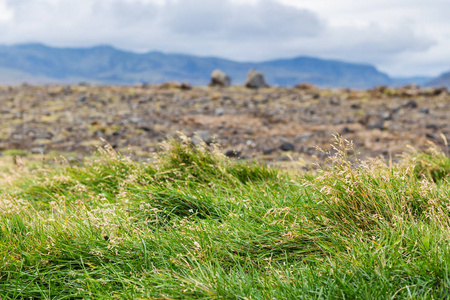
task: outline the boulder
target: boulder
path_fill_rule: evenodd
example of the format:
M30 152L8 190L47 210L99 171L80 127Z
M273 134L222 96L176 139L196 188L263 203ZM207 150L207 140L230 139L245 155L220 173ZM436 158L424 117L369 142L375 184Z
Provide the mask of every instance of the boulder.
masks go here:
M31 148L30 151L32 154L44 154L45 152L44 148L38 147L34 147L36 148Z
M248 88L258 89L259 88L269 87L269 86L265 81L263 73L255 70L250 70L248 73L245 85Z
M282 140L279 148L283 151L294 151L295 149L295 145L292 143L285 140Z
M222 116L225 112L224 108L220 107L216 109L215 110L215 115L218 116Z
M413 97L418 96L420 92L420 87L415 84L408 84L410 85L403 86L399 91L401 97Z
M377 129L380 130L385 130L386 128L384 124L384 121L383 120L379 120L381 121L377 121L369 124L365 127L369 130Z
M194 146L198 146L202 144L202 142L203 142L208 145L210 145L213 141L214 140L210 132L202 130L198 130L200 131L196 131L194 136L191 138L191 142L192 142Z
M78 98L76 102L79 103L83 103L87 101L87 97L86 96L82 96Z
M318 91L319 89L318 87L310 83L304 82L299 84L294 87L296 89L307 91Z
M276 151L278 149L272 148L267 148L263 150L263 154L265 155L269 155Z
M236 157L240 157L242 153L243 152L233 149L232 149L225 151L224 155L231 158Z
M183 82L167 82L162 84L158 87L161 89L175 89L188 90L192 89L191 85L189 83Z
M448 89L444 86L440 86L442 87L438 87L431 89L431 96L437 96L445 93L446 94L448 93Z
M430 139L434 139L434 140L438 139L438 136L436 134L430 133L426 133L426 134L425 136Z
M229 87L231 83L231 80L229 76L220 70L214 70L211 75L211 82L210 80L209 86L214 87Z
M418 105L417 101L413 100L410 100L405 102L401 105L406 108L411 108L413 109L418 107Z

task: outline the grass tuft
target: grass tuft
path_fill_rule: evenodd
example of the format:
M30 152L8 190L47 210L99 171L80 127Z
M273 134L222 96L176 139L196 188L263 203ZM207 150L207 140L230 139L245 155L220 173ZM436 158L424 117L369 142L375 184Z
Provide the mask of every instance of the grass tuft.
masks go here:
M439 183L444 180L449 181L450 177L450 162L447 156L441 150L440 152L434 144L425 152L419 152L415 150L409 156L406 160L407 162L415 165L414 172L418 178L425 176L429 180Z
M427 153L405 155L405 161L400 165L389 165L377 158L363 162L348 153L355 153L352 143L337 137L335 148L336 152L334 156L330 157L331 167L320 171L320 175L310 182L305 184L318 192L320 201L325 207L324 212L325 222L332 222L343 230L350 229L370 232L386 225L393 227L398 226L400 222L411 222L427 219L436 221L448 227L449 221L448 206L450 202L446 192L437 189L436 184L432 181L435 177L422 177L424 168L423 161L435 161L437 156L442 165L448 164L450 160L437 150ZM417 156L423 157L417 164ZM439 173L445 172L441 166Z

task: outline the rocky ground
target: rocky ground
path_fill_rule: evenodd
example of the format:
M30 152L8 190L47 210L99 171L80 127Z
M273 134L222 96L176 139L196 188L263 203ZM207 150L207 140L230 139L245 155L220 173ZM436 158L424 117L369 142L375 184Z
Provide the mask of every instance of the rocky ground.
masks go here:
M341 134L345 139L353 140L362 157L375 156L392 157L405 151L408 144L423 150L429 141L435 143L443 149L447 147L444 140L450 140L450 95L446 89L422 89L412 86L396 89L378 88L366 91L346 90L321 90L306 83L293 88L265 88L257 90L243 87L217 88L170 84L150 86L113 87L80 85L74 86L0 86L0 150L20 149L37 153L60 152L91 153L105 140L120 151L132 151L137 157L144 157L157 150L159 141L180 131L191 137L195 133L208 143L215 141L220 144L227 155L248 158L256 157L268 161L281 161L302 158L308 162L325 157L315 146L329 149L333 140L333 134Z

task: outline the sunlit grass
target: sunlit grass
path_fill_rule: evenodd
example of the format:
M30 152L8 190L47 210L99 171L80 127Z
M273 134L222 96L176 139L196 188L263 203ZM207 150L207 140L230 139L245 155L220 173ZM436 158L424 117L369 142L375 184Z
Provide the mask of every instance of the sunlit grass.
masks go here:
M381 160L359 161L347 153L354 153L350 143L338 138L330 164L315 175L289 173L259 164L234 162L205 145L193 146L188 139L183 137L165 142L160 153L149 163L141 163L120 155L108 146L80 165L71 165L67 162L22 173L0 193L0 299L112 299L212 299L384 298L443 298L449 290L450 238L450 158L434 148L429 152L406 154L400 164L387 164Z

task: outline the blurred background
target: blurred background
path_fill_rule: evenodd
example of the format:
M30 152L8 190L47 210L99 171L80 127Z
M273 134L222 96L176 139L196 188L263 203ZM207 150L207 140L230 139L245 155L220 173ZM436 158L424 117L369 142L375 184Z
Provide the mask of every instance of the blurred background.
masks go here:
M255 157L269 161L315 161L327 158L316 146L328 149L335 133L353 141L363 157L381 156L392 160L411 145L425 150L431 142L447 150L450 137L450 43L450 0L335 0L93 0L0 0L0 151L14 155L72 153L76 156L91 153L105 140L122 153L130 149L140 158L158 150L160 142L180 131L198 143L200 138L208 144L220 143L226 156L248 159Z
M408 83L424 85L448 85L448 81L433 81L436 77L450 70L450 20L448 16L450 2L445 0L367 0L363 1L349 0L328 1L324 0L79 0L0 0L0 42L3 46L0 52L0 82L13 83L26 79L30 82L46 82L86 80L107 83L163 82L171 79L189 81L194 84L205 84L214 66L224 69L238 82L243 82L248 68L255 67L278 75L268 75L269 84L291 85L303 79L323 86L352 86L351 78L341 82L305 73L301 77L298 73L309 66L321 70L326 67L319 61L297 62L288 61L287 65L274 64L267 66L239 64L305 57L339 61L374 66L379 72L377 79L369 78L362 84L353 84L357 89L382 84L397 86ZM197 60L190 55L222 58L238 63ZM38 47L43 45L61 48L86 48L63 52L53 48ZM189 55L182 59L175 57L162 57L163 53ZM151 52L153 57L132 56ZM328 66L327 71L333 73L337 66ZM20 50L10 47L21 43ZM89 75L100 70L104 74ZM140 76L127 74L141 72ZM76 71L85 67L85 72ZM295 69L288 68L296 63Z

